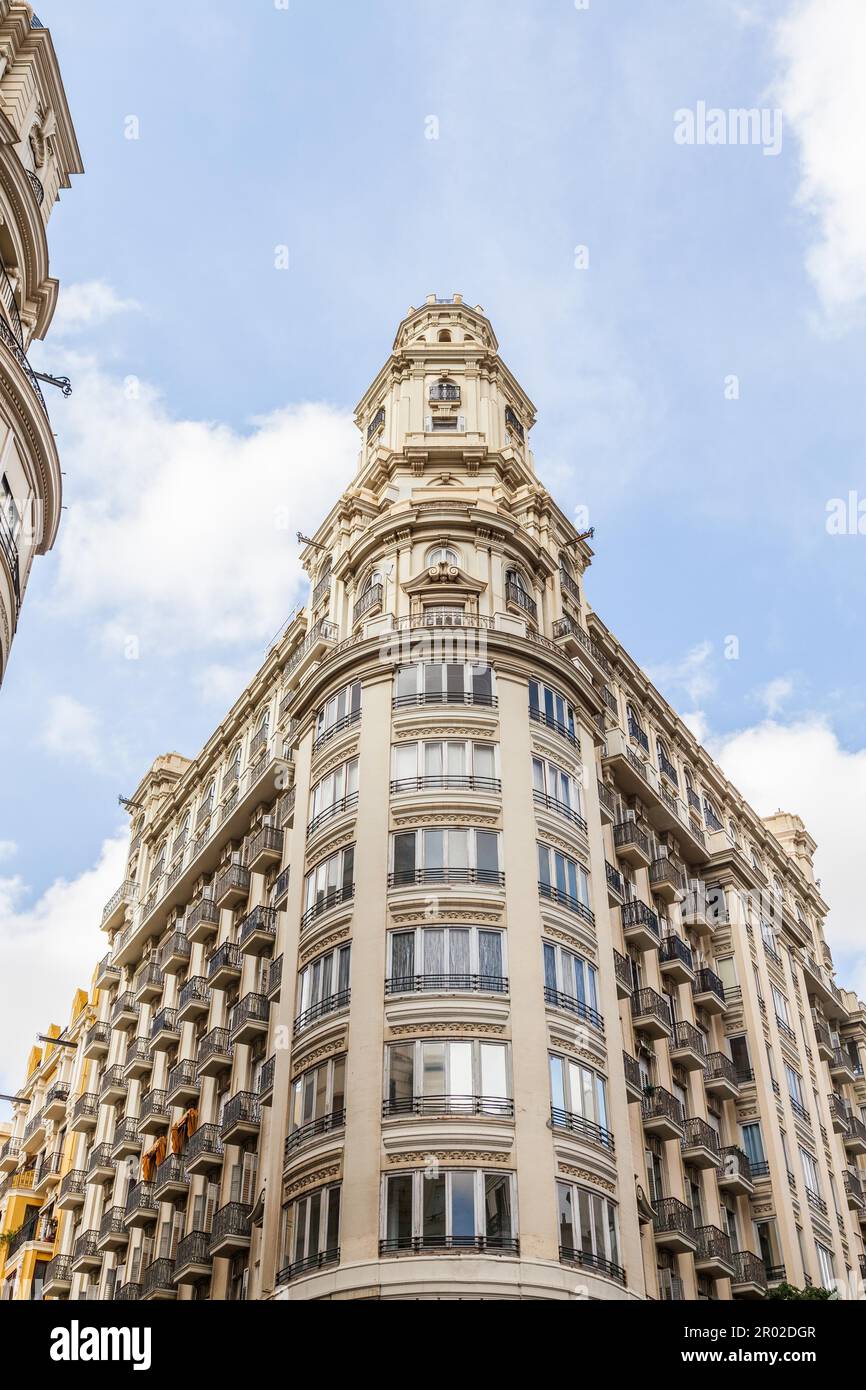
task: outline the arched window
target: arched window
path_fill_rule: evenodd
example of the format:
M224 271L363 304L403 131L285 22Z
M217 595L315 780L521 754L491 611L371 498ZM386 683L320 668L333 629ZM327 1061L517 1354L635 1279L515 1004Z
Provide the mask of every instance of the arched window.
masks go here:
M460 390L456 383L447 379L443 378L431 385L430 392L430 401L459 401L460 397Z
M709 828L715 831L723 828L714 803L705 793L703 806L704 812L704 819Z
M732 843L736 848L739 844L739 841L737 827L733 820L729 820L728 827L729 835Z
M451 332L448 330L440 330L438 334L438 342L443 343L450 343L452 340Z
M459 567L460 559L458 552L453 548L445 544L440 544L429 548L426 557L426 566L442 564L450 566Z
M628 731L631 737L638 742L646 752L649 748L649 741L636 711L631 703L627 703L626 707Z
M669 755L667 745L661 737L657 737L657 753L659 769L671 783L678 784L678 776L674 765Z

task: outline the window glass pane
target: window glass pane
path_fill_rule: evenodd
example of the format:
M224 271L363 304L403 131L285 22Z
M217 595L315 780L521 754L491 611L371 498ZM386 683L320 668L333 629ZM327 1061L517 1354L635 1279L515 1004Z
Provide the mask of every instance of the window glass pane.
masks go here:
M422 1088L424 1096L442 1096L446 1094L445 1073L445 1044L437 1042L422 1043L423 1073Z
M348 990L349 984L351 949L350 945L340 948L338 959L337 989L340 994Z
M414 974L414 959L415 933L413 931L393 933L391 938L392 946L392 954L391 973L393 978L410 980Z
M419 668L415 665L398 668L396 682L396 692L398 699L415 694L418 688L418 676Z
M467 771L466 766L466 745L462 742L449 742L446 747L447 760L445 769L448 776L465 776Z
M444 1240L446 1233L446 1207L445 1174L437 1176L424 1176L421 1181L422 1193L422 1234L426 1240Z
M544 764L541 759L534 758L532 763L533 769L533 788L541 793L545 792Z
M470 972L470 933L469 929L450 928L449 933L449 973L458 976L468 976Z
M503 977L503 967L500 932L480 931L478 935L479 953L479 972L484 977Z
M344 1108L345 1100L345 1076L346 1062L345 1057L340 1057L334 1061L331 1100L331 1108L334 1113L340 1111Z
M472 1059L473 1045L468 1042L451 1042L449 1046L450 1077L448 1093L453 1096L471 1096L473 1092L473 1082Z
M551 1055L549 1059L550 1067L551 1099L553 1108L561 1110L567 1110L565 1094L563 1061L560 1057Z
M449 701L463 703L465 683L465 667L461 664L449 664L446 668L446 675L447 689Z
M556 964L556 950L551 944L544 944L544 972L545 986L552 990L557 991Z
M572 1189L564 1183L557 1183L557 1193L559 1217L559 1243L565 1250L574 1250L574 1228L573 1195Z
M456 1240L473 1240L476 1233L475 1226L475 1174L470 1171L454 1171L451 1175L451 1235Z
M476 834L476 844L477 866L480 874L497 874L499 869L498 840L497 834L479 830Z
M340 1190L339 1186L328 1190L328 1204L327 1223L324 1249L335 1251L339 1245Z
M443 929L433 928L426 928L423 933L424 951L424 975L440 976L445 974L445 934Z
M412 1196L413 1180L411 1174L391 1176L387 1179L386 1200L386 1238L391 1241L397 1240L408 1243L413 1233L412 1226Z
M388 1097L391 1102L410 1102L414 1093L414 1056L415 1048L412 1042L390 1045L389 1050L389 1082Z
M473 751L473 774L478 777L491 778L495 777L495 758L493 745L475 744Z
M424 744L424 775L428 777L441 777L443 773L443 745L438 742L429 742Z
M423 867L427 873L441 869L444 865L444 833L440 830L423 830Z
M586 1253L594 1253L592 1240L593 1226L590 1195L584 1189L578 1189L580 1239L580 1248Z
M480 1047L481 1079L481 1092L485 1097L506 1097L508 1093L506 1062L506 1050L503 1045L482 1043Z
M413 779L417 776L417 767L418 745L413 743L403 746L398 746L395 750L394 774L396 780Z
M550 855L547 847L539 843L537 846L538 858L538 865L539 881L543 884L549 886L551 882L550 871Z
M448 833L448 843L447 866L453 868L464 869L468 867L469 861L469 831L464 829L450 829ZM440 834L442 832L430 832Z
M510 1239L512 1232L511 1203L511 1186L510 1179L506 1174L484 1174L485 1235L490 1243Z
M474 666L471 668L472 690L473 698L479 702L489 703L492 698L492 670L486 666Z
M414 876L415 864L415 832L397 834L394 839L394 865L395 881L399 882L411 880Z

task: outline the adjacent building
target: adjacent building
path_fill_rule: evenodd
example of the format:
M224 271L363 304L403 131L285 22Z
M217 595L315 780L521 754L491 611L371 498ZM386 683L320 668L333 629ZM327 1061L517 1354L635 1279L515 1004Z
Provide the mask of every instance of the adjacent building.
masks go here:
M813 875L814 842L796 815L759 818L589 605L584 583L593 552L537 478L529 442L535 407L502 358L490 320L456 295L411 309L356 413L361 443L357 474L303 550L311 592L198 757L160 756L134 791L127 874L103 912L107 941L65 1111L65 1206L45 1295L112 1299L756 1299L780 1281L856 1287L863 1272L866 1016L862 1002L836 984L822 926L828 909Z
M32 340L44 338L53 317L59 284L49 273L47 224L61 190L70 187L70 175L84 171L50 34L28 5L17 0L0 0L0 682L4 675L33 559L52 548L59 528L62 487L57 447L41 382L27 358Z

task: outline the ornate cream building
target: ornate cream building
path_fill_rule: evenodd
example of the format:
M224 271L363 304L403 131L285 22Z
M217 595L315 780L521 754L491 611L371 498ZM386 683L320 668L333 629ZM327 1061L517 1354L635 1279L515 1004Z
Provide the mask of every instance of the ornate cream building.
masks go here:
M362 445L356 476L304 549L311 593L197 758L158 757L134 794L127 877L104 910L108 945L80 1046L84 1084L65 1112L73 1219L64 1224L46 1295L127 1299L555 1298L759 1298L773 1282L859 1281L863 1271L865 1006L834 983L809 835L796 815L759 819L591 608L583 587L593 551L536 478L529 442L535 407L506 366L487 316L455 295L408 311L387 360L356 410Z
M61 189L70 187L70 175L82 172L81 159L50 34L27 4L12 0L0 0L0 682L4 675L33 558L52 548L59 528L61 505L61 474L55 438L39 376L30 365L27 354L33 339L44 338L53 316L59 284L49 273L47 224ZM68 392L66 379L51 381Z

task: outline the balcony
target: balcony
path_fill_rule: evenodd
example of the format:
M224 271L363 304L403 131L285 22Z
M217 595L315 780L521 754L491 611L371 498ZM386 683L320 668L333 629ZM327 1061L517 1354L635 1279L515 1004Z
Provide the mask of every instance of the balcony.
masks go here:
M65 1119L70 1090L69 1083L60 1082L55 1084L48 1090L43 1107L44 1118L49 1121L56 1122Z
M551 1106L551 1124L554 1129L567 1131L581 1140L604 1148L613 1154L615 1146L613 1134L602 1126L577 1114ZM510 1107L508 1114L513 1116L513 1101L506 1102Z
M694 980L694 966L692 952L686 943L675 936L666 936L660 944L659 958L660 970L663 977L678 984L689 983Z
M855 1082L855 1063L845 1048L834 1048L833 1057L829 1064L829 1071L832 1079L842 1084Z
M664 900L670 903L679 900L685 889L685 881L682 874L669 858L661 857L651 863L649 871L649 879L652 891Z
M207 977L209 985L213 989L224 990L230 985L240 980L242 965L242 959L239 946L231 942L226 941L216 949L210 957L207 964Z
M141 1283L127 1282L120 1287L115 1296L116 1301L139 1301L141 1298L141 1291L142 1287Z
M272 1103L276 1058L273 1054L265 1062L262 1067L259 1080L258 1093L259 1102L262 1107L268 1106Z
M270 1009L270 1004L265 994L249 993L242 997L230 1012L230 1032L233 1043L246 1045L267 1034Z
M309 1140L319 1137L324 1134L329 1134L344 1128L346 1112L343 1108L325 1114L314 1120L291 1130L285 1141L284 1150L284 1158L287 1162L296 1150L303 1147Z
M133 983L133 991L135 999L138 1003L151 1003L160 998L164 987L164 976L156 960L150 960L137 971Z
M488 1237L481 1235L450 1236L443 1234L424 1236L403 1236L379 1241L379 1254L384 1257L400 1254L425 1254L432 1251L447 1251L452 1253L471 1252L510 1256L519 1256L519 1240L512 1236ZM336 1247L295 1263L280 1271L278 1281L283 1282L328 1264L339 1263L340 1249Z
M167 1202L176 1203L187 1198L189 1187L189 1179L185 1172L184 1161L179 1154L171 1154L157 1167L153 1183L154 1196L157 1203Z
M175 930L168 938L160 951L160 962L163 972L168 976L174 976L186 969L191 953L191 944L185 931Z
M188 1141L185 1152L187 1173L191 1176L213 1173L222 1167L224 1155L218 1126L214 1124L207 1124L198 1128Z
M238 1143L259 1133L261 1117L258 1096L252 1092L239 1092L228 1101L223 1112L220 1133L223 1143Z
M124 1074L124 1068L123 1064L117 1064L108 1069L102 1077L99 1094L100 1104L108 1104L113 1105L126 1097L129 1084Z
M271 962L267 969L265 985L265 992L270 1002L275 1002L279 1000L281 988L283 960L283 956L281 955Z
M143 1228L156 1222L158 1214L158 1207L154 1196L152 1183L139 1182L132 1185L128 1193L124 1213L124 1221L127 1228Z
M117 1166L112 1154L112 1143L104 1142L92 1150L88 1164L87 1175L88 1183L104 1184L112 1180Z
M864 1202L864 1190L859 1175L849 1170L844 1176L844 1187L848 1208L853 1211L862 1212L866 1209L866 1202Z
M148 1265L144 1271L141 1284L141 1301L162 1301L176 1297L176 1289L174 1285L174 1273L175 1261L165 1258L160 1258Z
M233 1052L229 1031L225 1028L214 1028L201 1039L198 1046L196 1062L198 1074L202 1077L216 1076L231 1068Z
M672 1037L669 1044L671 1061L689 1070L700 1070L706 1066L706 1043L704 1034L690 1023L682 1021L675 1023Z
M215 1214L213 1219L210 1242L210 1252L212 1257L224 1257L239 1253L249 1248L251 1236L250 1205L238 1202L230 1202L219 1209Z
M254 872L260 873L265 871L269 866L279 863L283 852L284 831L273 826L262 826L252 839L249 848L249 869Z
M715 1131L707 1122L697 1117L688 1117L685 1122L685 1132L681 1142L681 1153L684 1161L699 1168L718 1168L721 1163L721 1153L719 1139Z
M846 1153L850 1156L858 1156L866 1153L866 1127L860 1119L850 1111L848 1117L848 1130L843 1136L843 1143Z
M169 1071L166 1086L166 1099L168 1106L187 1106L198 1101L201 1085L194 1060L190 1059L179 1062Z
M612 825L615 819L616 811L616 804L612 789L597 779L597 791L602 822L606 822Z
M35 1194L44 1196L59 1183L63 1157L62 1153L44 1154L38 1163L33 1185L33 1190Z
M649 950L658 947L660 943L660 930L658 918L655 912L639 899L631 899L621 905L621 914L623 935L626 942L642 951Z
M618 999L630 999L634 989L634 979L630 958L618 952L614 947L613 954L617 995Z
M584 1268L611 1278L624 1286L626 1282L626 1274L624 1268L604 1258L571 1246L565 1246L559 1245L559 1262L579 1268Z
M703 829L689 812L688 806L667 787L654 767L642 760L632 747L621 729L613 729L608 733L603 756L603 765L615 774L619 786L626 795L638 795L645 806L648 820L657 831L676 831L680 853L690 863L703 863L707 857L706 839Z
M58 1255L48 1262L43 1278L43 1297L58 1297L70 1290L72 1279L72 1256L66 1255Z
M657 1200L654 1204L653 1228L657 1247L676 1253L693 1253L698 1249L693 1218L690 1208L676 1198L665 1197Z
M56 1204L59 1210L74 1210L83 1206L85 1197L85 1187L87 1175L84 1169L77 1169L68 1171L62 1178Z
M549 1006L569 1013L588 1024L602 1034L604 1033L604 1021L602 1016L594 1009L583 1001L574 996L559 991L549 986L544 986L544 993L545 1003Z
M89 1092L79 1097L74 1106L69 1128L71 1132L80 1133L90 1133L95 1130L98 1118L99 1102L97 1094L93 1092Z
M124 1224L124 1208L120 1206L113 1206L105 1213L100 1224L98 1243L99 1251L103 1251L122 1249L127 1243L129 1238L128 1231Z
M117 1124L112 1142L112 1157L117 1160L132 1157L141 1151L142 1141L138 1125L138 1120L133 1118L127 1118L122 1120Z
M189 911L186 918L186 932L187 938L193 945L209 941L217 934L219 921L219 909L212 898L201 898Z
M284 684L296 688L306 672L334 646L339 638L339 630L336 624L326 619L321 619L314 623L303 639L288 658L283 670Z
M250 870L238 863L233 863L217 878L214 891L214 898L219 908L234 908L246 900L249 894L250 882Z
M276 909L277 908L284 905L287 897L290 880L290 866L282 870L275 881L272 894L272 901Z
M831 1093L828 1097L828 1105L832 1124L833 1132L837 1134L846 1134L848 1130L848 1121L849 1115L843 1100L836 1093Z
M277 925L276 912L272 907L258 906L249 913L240 924L239 939L241 953L258 956L271 953L275 944Z
M615 907L621 906L625 898L625 883L621 873L606 860L605 865L605 874L609 907Z
M125 918L127 908L135 904L138 898L138 887L133 879L126 879L115 892L105 905L102 915L101 928L107 932L115 929L122 924Z
M560 567L559 573L560 585L562 590L576 605L580 606L580 591L578 585L567 571Z
M712 1278L732 1278L735 1272L734 1260L729 1236L719 1228L712 1225L704 1225L696 1228L697 1248L695 1255L695 1270Z
M636 991L632 997L631 1005L633 1026L654 1039L671 1038L673 1028L669 1004L665 998L652 988L645 987Z
M149 1041L145 1038L138 1037L128 1046L125 1061L123 1065L125 1078L139 1080L150 1074L153 1064Z
M137 1023L139 1016L139 1006L132 991L128 990L118 997L113 1006L111 1013L111 1025L115 1028L128 1028Z
M107 1055L109 1048L111 1028L107 1022L101 1022L93 1025L85 1034L83 1046L83 1054L86 1060L97 1060Z
M0 1149L0 1171L8 1173L14 1172L18 1165L20 1150L20 1141L13 1139L7 1139Z
M714 910L703 890L703 886L693 887L687 890L681 906L681 913L683 926L700 937L710 936L716 924L716 918Z
M350 1003L351 991L347 989L330 995L297 1015L294 1021L293 1032L295 1036L322 1018L348 1007Z
M644 1081L638 1061L628 1053L623 1051L622 1056L628 1103L643 1103L644 1097Z
M177 1021L176 1009L170 1008L163 1008L155 1016L151 1025L150 1045L153 1052L167 1051L176 1047L180 1040L180 1027Z
M385 981L385 996L404 994L435 993L490 993L503 994L509 991L509 978L495 975L453 974L425 974L420 975L388 977Z
M211 993L206 976L194 976L183 985L178 998L177 1021L179 1025L197 1020L208 1015L211 999Z
M642 1119L645 1132L665 1141L683 1138L685 1123L681 1105L677 1098L660 1085L645 1089L642 1105Z
M734 1271L731 1282L731 1292L736 1298L764 1298L767 1292L767 1276L765 1264L759 1257L748 1251L734 1251L733 1255Z
M707 1055L704 1079L705 1092L720 1099L737 1099L741 1090L733 1062L724 1053L713 1052Z
M523 614L529 617L533 623L537 625L537 603L523 588L512 580L506 580L505 591L506 606L510 605L515 607Z
M211 1233L204 1231L193 1231L179 1241L176 1253L174 1273L175 1284L194 1283L208 1279L212 1269L212 1256L210 1252Z
M139 1129L142 1134L157 1134L164 1130L168 1127L169 1117L165 1090L160 1089L150 1091L142 1098L139 1125Z
M613 826L613 838L617 856L634 867L645 868L650 865L650 851L648 837L633 820L627 820Z
M42 1110L35 1113L25 1126L21 1141L22 1151L27 1154L35 1154L43 1146L46 1136L46 1121Z
M824 1060L829 1062L833 1060L835 1053L834 1045L828 1028L822 1020L813 1015L813 1024L819 1057Z
M707 968L701 968L696 973L695 981L692 985L694 1004L711 1014L723 1014L726 1009L725 992L721 979L711 970Z
M565 891L556 887L542 880L538 880L539 895L541 899L558 905L579 916L590 925L594 925L595 919L594 914L588 906ZM504 887L505 873L497 875L500 885Z
M71 1260L71 1269L75 1272L98 1270L101 1266L101 1255L98 1247L99 1233L95 1229L84 1233L77 1238L74 1244Z

